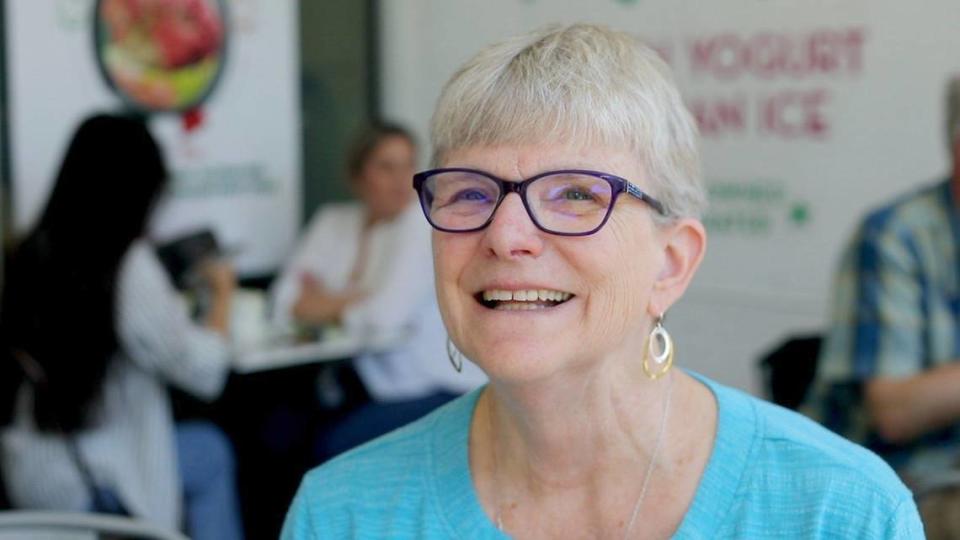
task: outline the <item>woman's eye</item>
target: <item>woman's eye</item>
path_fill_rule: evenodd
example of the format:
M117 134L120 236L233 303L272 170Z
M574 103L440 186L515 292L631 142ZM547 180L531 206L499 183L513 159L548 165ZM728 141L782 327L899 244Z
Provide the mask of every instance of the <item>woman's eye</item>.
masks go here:
M586 201L593 200L594 198L593 194L589 192L584 190L574 189L570 189L561 193L561 198L565 200L574 201Z
M463 201L480 202L488 200L487 195L482 192L474 190L466 190L458 193L453 199L455 201Z

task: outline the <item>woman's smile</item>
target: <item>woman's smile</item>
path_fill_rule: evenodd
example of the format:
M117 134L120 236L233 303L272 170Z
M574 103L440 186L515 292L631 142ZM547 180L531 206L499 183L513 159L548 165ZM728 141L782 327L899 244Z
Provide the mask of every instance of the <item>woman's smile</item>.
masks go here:
M476 293L473 297L482 305L490 309L512 311L539 310L552 308L568 301L574 296L572 293L560 290L545 288L521 288L512 290L501 288L489 288Z

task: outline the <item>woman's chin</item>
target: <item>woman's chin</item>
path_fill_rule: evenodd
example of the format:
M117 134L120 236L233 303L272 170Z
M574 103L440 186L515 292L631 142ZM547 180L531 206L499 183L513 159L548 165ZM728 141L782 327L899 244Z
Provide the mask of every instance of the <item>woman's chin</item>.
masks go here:
M543 341L536 343L531 339L529 343L498 343L485 346L482 352L475 355L475 362L488 376L491 380L508 383L515 383L532 382L548 378L557 373L562 367L563 360L561 354L562 348L551 346L545 346Z

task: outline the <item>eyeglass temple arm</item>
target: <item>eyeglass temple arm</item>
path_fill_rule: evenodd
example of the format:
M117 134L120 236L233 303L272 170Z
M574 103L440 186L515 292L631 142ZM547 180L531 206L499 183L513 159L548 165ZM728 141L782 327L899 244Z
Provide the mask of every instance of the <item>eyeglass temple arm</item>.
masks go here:
M662 203L647 194L635 185L627 181L626 183L625 181L627 193L645 202L653 208L660 214L664 216L668 215L665 208Z

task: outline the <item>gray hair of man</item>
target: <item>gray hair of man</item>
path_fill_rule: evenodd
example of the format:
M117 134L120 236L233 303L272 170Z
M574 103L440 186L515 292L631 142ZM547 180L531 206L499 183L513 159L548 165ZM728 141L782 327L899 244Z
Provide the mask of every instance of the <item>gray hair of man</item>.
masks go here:
M467 61L452 77L442 90L430 125L434 164L439 166L450 151L476 146L547 144L600 145L635 153L649 178L645 188L667 208L668 217L655 217L660 224L682 217L701 218L707 200L701 178L697 128L680 95L668 66L655 52L630 34L595 25L577 24L560 27L551 27L489 46Z

